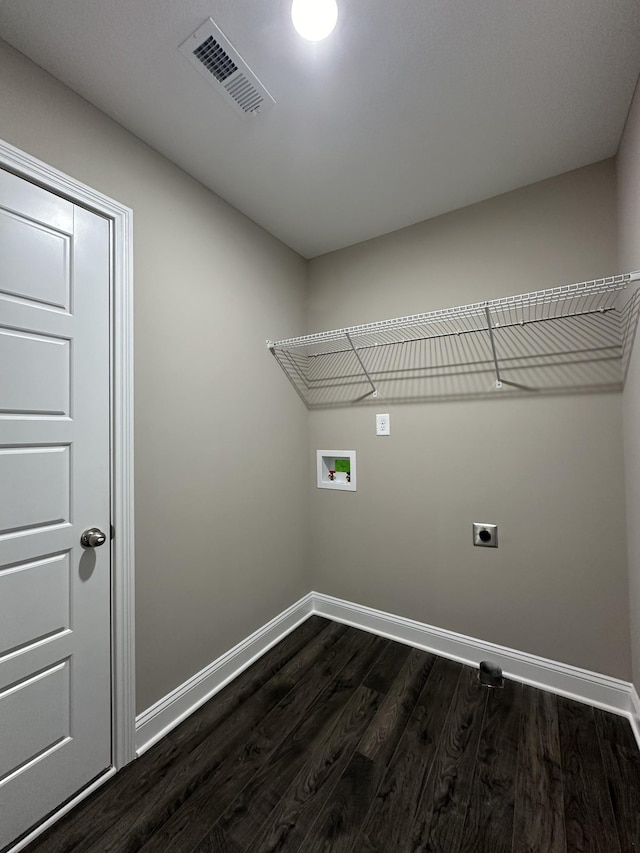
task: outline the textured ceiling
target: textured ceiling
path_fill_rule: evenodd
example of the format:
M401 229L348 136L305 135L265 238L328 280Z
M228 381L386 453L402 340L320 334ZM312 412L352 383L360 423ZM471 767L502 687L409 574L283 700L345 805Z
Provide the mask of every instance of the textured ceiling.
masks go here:
M640 66L640 2L636 0L338 0L340 12L337 30L323 43L304 42L292 28L286 0L0 0L0 36L304 256L313 257L616 154ZM276 99L274 108L255 118L239 117L177 50L180 44L207 18L211 16Z

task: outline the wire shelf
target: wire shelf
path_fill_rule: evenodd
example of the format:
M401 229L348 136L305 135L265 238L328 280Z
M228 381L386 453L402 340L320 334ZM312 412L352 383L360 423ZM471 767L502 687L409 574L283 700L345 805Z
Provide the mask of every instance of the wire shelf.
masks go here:
M489 396L498 392L516 393L620 390L637 323L638 299L620 297L630 282L640 280L640 271L556 288L272 342L267 345L309 409L378 401L403 402Z

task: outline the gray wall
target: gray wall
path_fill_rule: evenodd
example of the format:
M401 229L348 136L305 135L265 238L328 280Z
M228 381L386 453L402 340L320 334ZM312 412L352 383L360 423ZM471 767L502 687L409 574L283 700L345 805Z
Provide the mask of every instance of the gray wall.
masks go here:
M298 334L304 323L305 263L301 258L5 44L0 41L0 137L134 209L136 436L137 706L143 710L292 603L311 588L307 568L306 412L266 350L265 340ZM273 474L286 459L286 484Z
M633 665L633 679L636 689L640 691L640 449L640 344L636 341L623 396L628 538L629 588L631 619L631 638ZM618 195L619 203L620 271L630 271L640 269L640 88L636 93L618 155Z
M358 454L358 492L335 493L311 487L311 546L314 587L320 591L493 642L626 679L630 676L621 398L613 394L403 405L317 411L310 414L310 471L315 448L355 449ZM614 161L606 161L311 261L309 269L309 332L451 306L608 275L617 269L616 190ZM501 546L495 551L471 546L471 522L498 522ZM375 411L391 411L392 435L386 439L374 436Z

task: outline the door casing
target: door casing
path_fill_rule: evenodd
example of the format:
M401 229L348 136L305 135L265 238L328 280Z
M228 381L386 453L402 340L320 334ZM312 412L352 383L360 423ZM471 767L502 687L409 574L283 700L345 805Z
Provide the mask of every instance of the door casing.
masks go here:
M84 789L13 848L12 853L18 852L119 769L135 758L134 560L133 375L133 281L132 210L0 139L0 167L106 218L110 223L111 396L110 405L112 489L111 498L111 515L115 533L112 545L112 603L111 626L112 660L111 670L112 752L111 767L88 788Z

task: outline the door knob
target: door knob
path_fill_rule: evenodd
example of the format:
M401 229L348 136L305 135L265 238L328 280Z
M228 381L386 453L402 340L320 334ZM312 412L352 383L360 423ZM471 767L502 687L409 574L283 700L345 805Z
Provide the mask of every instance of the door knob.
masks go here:
M80 540L81 545L86 548L95 548L104 544L106 540L106 536L99 528L89 528L82 533Z

